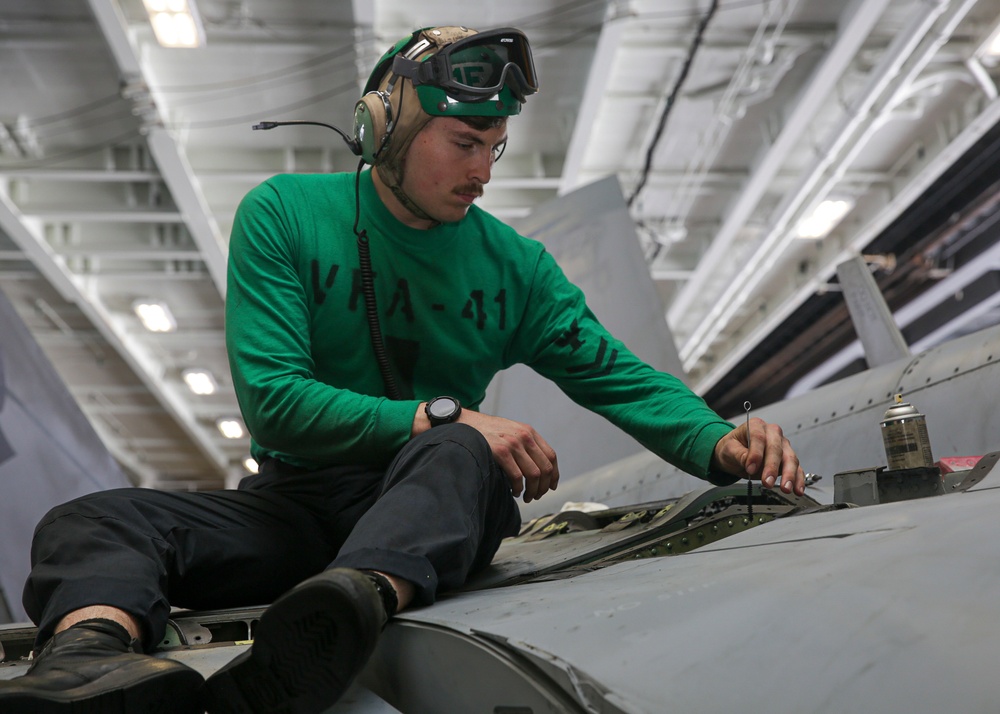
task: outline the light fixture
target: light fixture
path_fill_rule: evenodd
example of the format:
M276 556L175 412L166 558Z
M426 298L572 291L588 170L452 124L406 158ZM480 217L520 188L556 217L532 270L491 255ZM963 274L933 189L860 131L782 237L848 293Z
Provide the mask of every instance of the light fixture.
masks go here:
M218 384L211 372L204 369L193 369L187 369L182 372L182 378L192 393L199 395L210 395L215 393L218 389Z
M247 457L243 462L244 469L251 474L257 474L259 471L259 465L256 460L251 457Z
M234 418L222 418L217 421L216 425L221 434L228 439L239 439L243 437L245 432L242 422L238 419Z
M175 331L177 327L176 321L166 304L160 301L145 299L138 299L132 305L134 311L146 329L152 332L162 333Z
M994 67L1000 63L1000 22L998 22L990 31L983 42L979 45L975 52L975 56L984 64L990 67Z
M799 223L796 229L796 235L800 238L820 239L824 237L831 232L853 207L853 201L845 199L828 199L821 202L810 215Z
M984 52L994 58L1000 56L1000 31L994 32L989 42L984 47Z
M205 32L194 0L143 0L155 37L160 45L167 48L196 48L205 44Z

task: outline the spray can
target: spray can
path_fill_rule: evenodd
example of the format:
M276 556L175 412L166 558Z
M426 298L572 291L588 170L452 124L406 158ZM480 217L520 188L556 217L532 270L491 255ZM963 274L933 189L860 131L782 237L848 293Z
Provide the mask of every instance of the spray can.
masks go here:
M881 423L882 434L889 470L894 470L934 466L926 424L925 416L909 403L903 402L901 394L896 394L894 405L887 410Z

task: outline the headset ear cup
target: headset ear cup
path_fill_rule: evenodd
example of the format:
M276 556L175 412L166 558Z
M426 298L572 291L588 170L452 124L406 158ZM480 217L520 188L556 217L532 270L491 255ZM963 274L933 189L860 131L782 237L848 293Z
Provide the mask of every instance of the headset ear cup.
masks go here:
M391 108L386 97L383 93L377 91L366 94L358 101L355 108L354 137L362 158L366 163L374 165L387 139L387 124Z

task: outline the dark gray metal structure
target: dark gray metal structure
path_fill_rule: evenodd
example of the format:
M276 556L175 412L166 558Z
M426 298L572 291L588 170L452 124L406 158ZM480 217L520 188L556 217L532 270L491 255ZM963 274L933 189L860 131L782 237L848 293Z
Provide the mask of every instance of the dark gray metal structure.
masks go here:
M20 602L21 590L29 569L28 552L34 527L48 509L66 500L96 490L131 485L44 353L34 340L4 292L0 289L0 535L0 623L23 620L26 616Z
M409 615L389 631L366 680L378 691L397 695L405 711L658 712L766 711L770 712L921 711L992 712L1000 702L1000 687L994 675L1000 630L995 594L1000 584L993 512L1000 504L1000 469L996 468L971 492L915 501L786 517L681 555L622 562L600 569L486 592L466 593ZM509 687L507 697L477 698L478 684L502 669L518 672L521 688ZM477 651L494 651L490 666L474 664ZM424 644L434 643L434 657L418 656Z

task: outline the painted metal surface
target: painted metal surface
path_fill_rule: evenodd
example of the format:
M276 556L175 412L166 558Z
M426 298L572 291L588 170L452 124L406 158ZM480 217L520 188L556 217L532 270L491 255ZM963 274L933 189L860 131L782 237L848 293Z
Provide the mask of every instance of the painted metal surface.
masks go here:
M1000 681L992 675L1000 644L1000 568L1000 541L995 514L1000 505L1000 460L991 455L965 477L950 480L967 491L861 508L816 507L809 498L790 502L781 517L678 555L598 562L593 570L577 556L586 546L561 546L585 533L568 530L532 541L532 550L506 542L491 571L517 570L518 578L500 578L488 588L446 596L433 606L404 613L389 626L358 686L330 712L485 712L493 713L723 711L732 708L769 712L932 711L993 712L1000 701ZM208 675L244 649L260 610L176 614L175 636L192 644L172 647L158 655L184 661ZM637 511L680 514L706 524L741 506L732 487L691 494L667 508L661 503ZM617 531L593 519L605 531L590 541L593 555L604 557L609 535L658 526L655 517ZM28 665L18 662L0 668L0 677L16 676ZM1 628L0 641L11 642L11 628ZM541 580L529 580L532 568L543 571ZM528 527L523 539L542 532Z
M0 623L27 619L21 603L21 592L29 570L28 554L34 528L48 510L59 503L95 490L126 486L130 483L40 347L34 340L12 302L0 290L0 535Z
M432 663L414 661L388 682L419 679L460 660L464 638L500 643L552 686L572 694L582 712L730 711L809 712L877 711L882 712L944 711L995 712L1000 704L1000 683L994 673L1000 646L1000 569L993 567L1000 555L996 510L1000 507L1000 470L996 469L975 489L965 493L780 519L684 555L628 562L568 578L454 596L403 617L399 628L434 627L457 634L452 654ZM463 670L467 688L489 672ZM434 711L434 704L424 699L407 711ZM436 700L437 711L451 711L446 693Z
M542 242L570 280L585 293L588 306L612 334L649 365L685 379L673 339L664 324L662 304L644 258L636 228L617 180L611 177L593 183L543 205L512 225L523 235ZM488 389L481 410L531 424L559 454L561 474L569 479L643 450L632 437L617 429L608 429L606 419L574 403L554 384L524 365L515 365L497 375Z
M863 346L867 363L871 366L881 366L910 356L909 348L890 311L863 256L855 256L852 260L846 261L837 266L837 275L854 327Z

